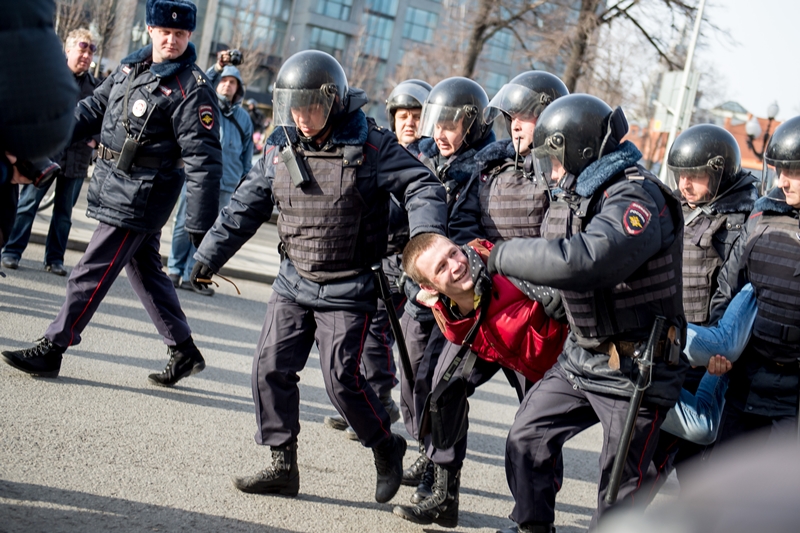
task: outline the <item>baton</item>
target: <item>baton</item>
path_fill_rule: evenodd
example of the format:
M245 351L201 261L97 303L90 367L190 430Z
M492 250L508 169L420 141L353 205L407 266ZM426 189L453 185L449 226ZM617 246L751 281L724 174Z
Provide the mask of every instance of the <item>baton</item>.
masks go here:
M651 382L653 361L656 347L659 341L666 319L661 316L657 316L654 323L644 352L637 360L639 371L634 392L627 411L623 432L618 445L606 494L604 500L608 505L612 505L616 502L623 472L630 446L635 424L645 391L649 387Z
M371 266L376 278L377 282L379 297L383 301L387 311L391 328L394 334L400 357L404 375L412 390L414 389L414 376L409 356L399 320L394 307L388 280L380 262Z

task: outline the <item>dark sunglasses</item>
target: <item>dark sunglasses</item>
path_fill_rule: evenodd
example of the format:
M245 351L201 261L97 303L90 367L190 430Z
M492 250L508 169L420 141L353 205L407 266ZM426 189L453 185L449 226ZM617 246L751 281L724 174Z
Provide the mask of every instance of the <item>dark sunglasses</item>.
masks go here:
M84 42L78 42L78 47L82 50L86 50L87 48L93 53L95 53L97 48L95 44Z

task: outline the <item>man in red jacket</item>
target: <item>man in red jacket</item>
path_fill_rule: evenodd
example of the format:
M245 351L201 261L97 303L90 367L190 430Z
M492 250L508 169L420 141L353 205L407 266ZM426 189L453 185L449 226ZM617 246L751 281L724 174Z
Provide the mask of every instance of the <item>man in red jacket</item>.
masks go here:
M485 265L493 243L476 239L461 248L442 235L424 233L412 238L403 250L403 269L422 289L417 297L421 304L431 307L436 320L447 339L455 345L461 345L476 321L480 320L478 331L470 346L479 358L474 367L479 373L482 359L516 371L525 376L529 388L556 362L568 333L568 325L557 320L565 316L558 291L499 275L488 276ZM425 524L433 523L445 527L455 527L457 522L459 475L438 464L435 452L428 455L435 465L435 480L431 497L414 507L396 506L393 513L409 521ZM435 375L433 381L434 388L443 375Z

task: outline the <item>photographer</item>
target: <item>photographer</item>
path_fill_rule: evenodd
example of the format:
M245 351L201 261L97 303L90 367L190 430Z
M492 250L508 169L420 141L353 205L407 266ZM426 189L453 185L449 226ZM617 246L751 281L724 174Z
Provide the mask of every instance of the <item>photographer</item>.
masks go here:
M67 272L63 265L64 255L72 222L72 210L79 196L91 160L92 150L97 144L99 136L88 141L81 139L71 144L56 160L60 163L61 169L55 180L56 193L52 216L46 242L44 262L45 270L64 277ZM17 269L21 256L28 244L35 215L49 187L37 187L33 185L27 185L22 188L16 217L8 241L2 252L2 264L4 268ZM99 83L89 71L96 45L89 30L82 28L71 31L67 38L65 46L66 62L75 79L80 92L80 99L90 96Z

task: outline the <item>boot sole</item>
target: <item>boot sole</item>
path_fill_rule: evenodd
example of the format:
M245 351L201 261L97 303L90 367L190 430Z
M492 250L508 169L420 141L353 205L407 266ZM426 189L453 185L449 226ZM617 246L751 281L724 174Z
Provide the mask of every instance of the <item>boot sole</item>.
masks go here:
M238 485L236 478L232 479L233 484L236 489L242 492L250 494L275 495L278 495L290 497L296 497L299 493L299 476L291 480L289 485L284 487L268 487L263 489L242 487Z
M336 419L332 417L326 416L323 421L326 426L335 430L342 431L346 430L350 426L345 422L341 422Z
M411 513L407 512L403 506L396 506L393 510L393 514L407 521L421 525L428 525L435 524L442 527L449 528L455 528L458 524L457 518L453 519L449 518L442 518L438 517L435 519L431 519L427 517L423 518L417 516Z
M5 354L0 354L0 356L5 363L14 368L21 371L26 373L34 377L47 378L52 379L58 377L60 369L52 371L38 371L25 368L19 365L15 359L7 357Z
M152 376L158 376L158 374L153 374L148 376L148 380L151 384L162 387L171 387L178 383L181 380L185 378L196 374L204 370L206 366L204 361L194 365L191 370L191 371L186 374L181 376L175 380L169 383L164 383L157 380Z

